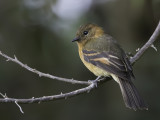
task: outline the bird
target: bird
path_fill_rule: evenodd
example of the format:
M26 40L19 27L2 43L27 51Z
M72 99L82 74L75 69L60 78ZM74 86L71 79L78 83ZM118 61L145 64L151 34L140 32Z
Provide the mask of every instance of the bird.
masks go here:
M90 23L80 26L80 27L77 32L75 38L71 41L73 42L77 42L79 54L80 58L83 63L97 78L96 80L100 78L101 77L111 77L119 84L123 99L126 106L127 107L136 111L137 109L144 110L148 110L148 107L140 95L132 81L135 77L133 73L132 65L131 64L129 60L129 58L116 40L111 36L104 31L104 29L96 24Z

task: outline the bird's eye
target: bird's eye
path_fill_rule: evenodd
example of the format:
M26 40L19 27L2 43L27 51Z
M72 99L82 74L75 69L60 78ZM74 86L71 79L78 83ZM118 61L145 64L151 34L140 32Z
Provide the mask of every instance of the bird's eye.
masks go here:
M84 31L83 34L86 35L88 34L88 31Z

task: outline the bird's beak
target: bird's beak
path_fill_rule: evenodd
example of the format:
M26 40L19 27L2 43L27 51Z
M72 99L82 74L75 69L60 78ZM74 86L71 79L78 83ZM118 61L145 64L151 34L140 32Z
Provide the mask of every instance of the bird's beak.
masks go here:
M72 42L79 41L80 39L81 38L77 37L73 39Z

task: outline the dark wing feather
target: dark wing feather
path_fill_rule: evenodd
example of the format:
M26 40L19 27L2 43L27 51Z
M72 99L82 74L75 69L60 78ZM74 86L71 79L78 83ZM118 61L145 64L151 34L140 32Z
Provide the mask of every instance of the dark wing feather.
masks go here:
M124 57L120 58L109 52L105 51L101 52L97 52L92 50L88 51L89 50L83 50L82 53L83 51L84 59L85 61L90 63L107 71L108 72L109 72L116 75L125 80L131 79L132 76L133 78L132 68L129 61L128 60L126 56L126 58Z

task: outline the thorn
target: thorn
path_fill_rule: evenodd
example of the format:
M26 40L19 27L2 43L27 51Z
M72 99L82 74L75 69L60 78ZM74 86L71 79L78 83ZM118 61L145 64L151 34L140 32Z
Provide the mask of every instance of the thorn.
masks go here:
M5 92L5 94L0 93L1 96L6 99L7 98L8 98Z
M6 62L7 60L7 62L11 60L7 59Z
M43 76L39 73L39 75L38 73L39 77Z
M17 60L17 58L14 54L14 59Z
M4 98L8 98L6 92L4 95Z
M151 46L157 53L157 49L154 45L153 43Z
M139 48L137 48L136 51L137 52L141 49Z
M4 98L5 98L3 94L1 92L0 95Z

